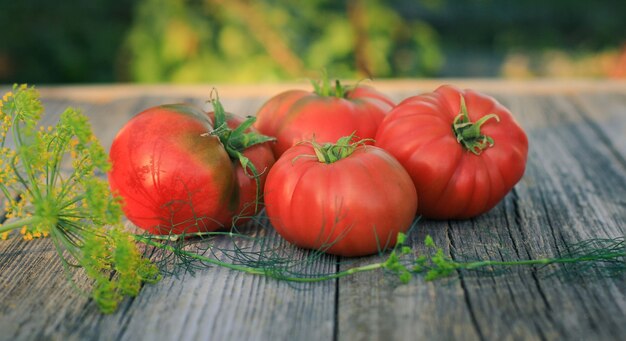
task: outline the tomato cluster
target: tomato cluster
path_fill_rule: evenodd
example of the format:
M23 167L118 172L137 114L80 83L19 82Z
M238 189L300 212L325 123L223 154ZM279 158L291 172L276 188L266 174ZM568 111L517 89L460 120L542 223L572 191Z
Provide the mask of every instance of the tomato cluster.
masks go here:
M185 234L231 228L259 212L262 197L270 223L282 237L298 246L344 256L368 255L395 245L397 234L409 228L416 215L436 219L456 219L473 217L492 209L521 178L524 172L528 149L527 137L508 110L493 98L471 90L462 90L452 86L442 86L433 92L410 97L396 105L387 97L371 87L362 85L344 87L338 82L332 85L327 82L315 85L315 91L290 90L272 97L260 108L255 118L243 119L225 112L218 100L212 100L215 112L206 114L185 104L165 105L148 109L135 117L116 135L110 154L113 166L109 176L111 187L123 200L126 216L136 225L152 233L165 234Z

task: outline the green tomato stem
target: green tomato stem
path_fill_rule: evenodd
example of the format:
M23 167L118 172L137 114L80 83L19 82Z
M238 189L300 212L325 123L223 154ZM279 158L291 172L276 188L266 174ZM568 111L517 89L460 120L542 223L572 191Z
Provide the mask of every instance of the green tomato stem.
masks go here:
M480 128L489 120L494 119L499 122L499 116L493 114L485 115L475 122L471 122L463 95L461 95L461 100L460 113L455 118L453 122L452 128L458 142L463 145L464 148L476 155L480 155L487 148L492 147L495 143L493 139L489 136L482 134Z
M326 143L322 146L313 140L310 142L314 149L315 155L319 162L330 164L350 156L355 151L357 147L365 143L374 140L370 139L363 139L352 142L355 138L355 131L351 135L341 138L335 143Z
M226 113L218 97L215 97L210 101L214 108L215 120L215 128L210 134L219 138L232 160L239 160L241 152L255 145L277 140L273 137L266 136L255 132L246 132L245 130L252 126L256 118L254 117L249 117L236 128L232 129L228 128Z
M321 80L316 81L310 80L316 94L323 97L327 97L346 98L349 87L343 86L339 80L335 80L334 86L331 86L331 82L326 72L324 72Z

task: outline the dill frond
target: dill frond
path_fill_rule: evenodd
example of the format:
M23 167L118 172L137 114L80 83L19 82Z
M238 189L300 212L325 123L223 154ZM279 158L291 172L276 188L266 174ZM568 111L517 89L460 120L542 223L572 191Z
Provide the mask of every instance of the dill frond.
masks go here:
M38 92L32 87L16 85L0 102L0 120L3 124L0 130L0 191L5 198L5 218L0 226L0 236L5 240L11 230L19 230L26 240L50 236L63 264L68 271L75 266L81 267L94 284L90 295L104 313L113 312L123 297L137 295L142 283L158 280L159 276L157 268L141 255L130 233L122 230L122 212L119 200L112 195L102 175L110 168L107 155L93 134L87 118L75 109L69 108L62 113L58 122L54 127L36 129L43 111Z
M559 273L577 274L581 276L590 271L601 277L615 277L626 273L626 246L624 237L608 238L594 238L581 241L568 246L568 251L558 257L516 260L466 260L452 259L444 254L443 249L436 246L430 236L426 236L424 244L431 250L431 254L418 256L413 262L413 268L409 270L416 274L424 274L426 280L435 280L451 276L460 271L477 273L479 275L483 272L489 276L497 275L499 270L520 267L532 268L538 271L551 271L552 275Z
M595 239L585 240L570 246L570 252L554 258L500 261L492 260L465 260L453 259L446 255L443 249L436 245L432 237L426 236L423 242L429 251L418 255L408 243L409 237L401 232L398 236L396 245L390 251L378 253L384 260L337 271L342 260L318 250L300 250L291 245L278 243L275 235L268 230L269 226L263 226L263 214L256 222L238 232L218 232L200 233L173 239L161 236L135 235L136 240L147 245L150 252L150 256L166 275L178 275L182 272L194 272L200 269L217 266L280 280L297 283L320 282L350 276L357 273L383 270L404 283L409 283L413 277L420 276L428 281L432 281L454 276L462 272L471 272L477 275L493 276L498 274L498 269L524 268L543 269L550 265L555 270L569 271L580 275L586 270L593 270L604 275L614 276L626 274L626 251L623 237L608 239ZM315 271L314 266L319 266L320 262L331 265L328 271ZM418 218L408 233L415 229Z

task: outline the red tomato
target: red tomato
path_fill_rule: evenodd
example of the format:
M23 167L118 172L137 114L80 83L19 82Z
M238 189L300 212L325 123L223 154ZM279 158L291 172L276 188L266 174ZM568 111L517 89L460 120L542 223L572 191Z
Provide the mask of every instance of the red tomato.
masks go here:
M452 86L442 86L434 92L408 98L399 104L383 121L376 136L376 145L386 150L396 157L412 177L420 200L419 214L429 218L448 219L473 217L491 209L504 197L521 178L525 170L528 148L527 137L510 112L493 98L471 90L461 90ZM463 99L466 105L465 116L462 106Z
M175 234L211 231L230 226L234 215L252 214L257 191L255 181L245 174L240 164L232 159L218 136L207 134L214 131L212 118L187 105L179 104L154 107L142 112L129 121L120 131L113 141L110 153L112 168L108 176L112 190L122 197L124 203L123 208L128 219L141 228L156 234ZM259 171L268 168L275 162L269 145L265 143L255 145L243 151ZM231 118L229 124L240 122L239 118ZM266 175L259 177L262 186Z
M355 147L352 153L334 162L328 163L320 161L316 156L316 152L311 144L306 143L295 146L286 151L270 171L266 183L264 194L267 215L277 232L288 241L300 247L319 250L342 256L355 256L371 254L395 245L397 234L408 230L415 215L417 204L417 196L409 175L395 159L382 149L372 146L359 145Z
M277 137L277 142L272 146L275 156L278 157L297 142L308 140L314 137L317 142L336 142L340 137L349 135L353 133L360 138L373 138L380 123L387 112L393 108L394 103L384 95L367 86L359 85L345 90L339 85L327 91L316 91L290 90L277 95L268 100L258 111L255 126L261 134Z

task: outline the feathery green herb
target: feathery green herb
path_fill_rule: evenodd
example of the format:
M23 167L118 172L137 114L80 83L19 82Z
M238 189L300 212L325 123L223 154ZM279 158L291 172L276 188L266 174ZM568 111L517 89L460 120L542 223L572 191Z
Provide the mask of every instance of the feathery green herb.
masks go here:
M76 110L69 108L62 113L57 124L46 128L37 126L43 112L38 92L34 88L23 85L15 87L0 100L0 119L2 126L0 133L0 190L5 198L5 218L0 226L0 234L5 240L11 231L19 229L26 240L49 235L67 271L72 267L81 267L94 283L91 295L103 312L113 312L125 295L136 296L143 282L152 282L158 280L160 275L156 266L143 257L130 233L123 230L120 201L113 197L102 175L109 170L107 155L93 134L86 117Z
M289 246L278 246L272 242L270 237L259 235L253 237L245 233L219 232L195 233L184 238L164 236L135 235L137 241L147 245L154 252L150 255L160 260L156 263L165 272L172 275L177 275L182 271L192 272L197 269L217 266L291 282L320 282L376 270L383 270L395 276L403 283L407 283L416 276L422 276L427 282L453 276L462 272L485 273L492 275L497 268L529 267L543 269L550 265L578 273L582 273L590 268L602 272L603 276L617 276L626 272L626 244L623 237L608 239L591 239L570 245L570 251L560 257L509 261L453 259L446 255L443 248L436 246L431 236L427 235L423 242L428 252L416 255L414 248L410 246L408 236L402 233L398 235L396 244L389 252L380 251L379 255L385 257L384 260L335 272L313 272L311 267L323 257L331 257L320 251L312 250L300 260L296 258L293 249ZM409 231L416 230L417 219ZM188 237L196 237L192 243ZM262 234L263 228L255 233Z

